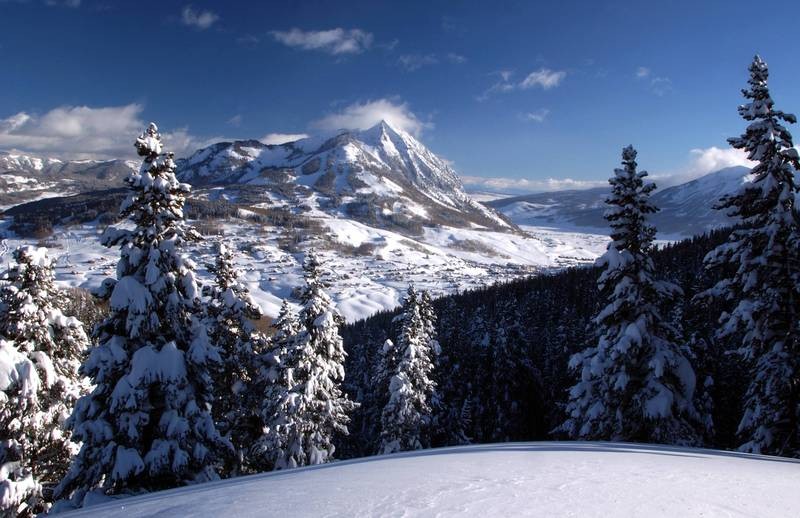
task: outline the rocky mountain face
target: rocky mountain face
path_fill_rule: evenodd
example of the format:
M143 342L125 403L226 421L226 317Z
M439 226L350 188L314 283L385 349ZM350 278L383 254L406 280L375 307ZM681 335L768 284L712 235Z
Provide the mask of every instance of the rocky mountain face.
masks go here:
M256 189L264 193L266 205L299 207L307 212L322 211L370 224L402 226L430 226L441 224L457 227L514 230L515 226L493 210L473 201L466 192L456 172L444 161L431 152L411 135L382 122L367 130L342 132L329 138L309 138L281 145L266 145L254 140L218 143L200 150L178 163L178 175L181 180L206 189L225 187L222 197L236 196L237 188L248 187L247 192L252 194Z
M743 183L749 180L749 169L742 167L730 167L704 176L686 183L656 191L651 200L661 210L650 218L662 235L690 236L733 223L726 214L713 208L721 196L734 192ZM531 226L548 226L565 229L594 229L606 233L607 224L603 217L606 207L604 202L609 193L609 188L598 188L533 194L490 201L485 204L501 212L518 225Z

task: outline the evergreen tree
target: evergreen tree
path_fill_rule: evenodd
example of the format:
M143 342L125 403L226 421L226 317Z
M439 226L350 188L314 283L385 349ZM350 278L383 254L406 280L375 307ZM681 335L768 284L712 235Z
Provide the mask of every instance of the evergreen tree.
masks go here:
M288 410L286 405L290 398L290 392L294 385L294 374L296 366L292 361L294 352L293 345L300 328L299 322L288 301L284 299L278 316L272 325L275 332L269 340L266 352L259 357L258 377L254 385L254 392L262 395L261 402L258 406L259 417L264 426L261 435L251 448L249 462L256 471L269 471L275 468L286 446L286 441L283 411Z
M342 391L340 385L344 378L345 354L339 330L342 320L325 290L321 263L316 253L311 249L304 264L306 286L301 296L303 306L299 315L299 330L290 342L284 357L279 358L274 396L277 401L270 415L266 416L266 433L262 441L264 450L271 452L273 466L278 469L325 463L332 460L335 451L334 438L336 434L348 435L349 414L356 406Z
M234 265L232 251L220 242L217 247L217 260L209 269L215 276L214 284L203 287L203 293L210 298L206 309L209 340L219 349L222 361L220 367L213 374L215 388L217 392L212 409L214 420L220 432L233 443L235 454L226 459L224 470L225 476L235 476L241 473L244 467L246 453L261 433L256 410L260 402L255 387L258 354L263 354L266 340L256 329L252 322L261 318L262 312L247 289L238 279L239 275Z
M781 122L796 123L796 116L776 110L768 88L768 66L760 57L756 56L750 66L749 87L742 92L748 102L739 107L739 115L750 123L742 136L728 140L731 145L746 152L750 160L758 162L752 171L753 182L744 184L737 193L722 198L718 207L739 219L740 224L731 234L728 242L715 248L706 258L707 267L728 273L705 295L730 306L721 316L718 338L741 336L740 352L752 366L752 376L745 396L744 413L737 431L742 441L741 451L800 456L800 294L800 236L795 198L798 191L795 175L800 163L791 135Z
M385 364L384 371L389 374L388 391L388 401L382 411L381 422L382 427L380 453L385 454L409 450L420 449L425 445L430 445L430 440L426 432L430 424L432 412L431 403L435 390L435 384L432 379L434 351L430 334L433 329L434 316L429 301L425 302L424 295L418 295L414 287L409 286L401 315L401 330L396 346L388 340L383 355Z
M521 348L520 329L520 316L515 304L507 303L501 306L491 341L491 381L489 385L491 392L492 406L490 418L492 419L491 438L492 442L503 442L511 440L520 440L524 438L522 422L525 414L521 402L524 392L532 390L532 385L538 385L540 376L535 370Z
M81 360L90 345L82 325L76 318L63 316L64 297L54 284L53 262L47 257L45 249L25 246L14 251L15 263L6 275L9 283L0 290L0 335L3 339L0 348L0 467L0 514L34 514L45 511L48 506L41 493L41 483L57 481L67 472L70 459L78 449L63 426L79 397L88 392L88 383L77 374Z
M637 172L636 152L630 145L622 152L622 165L610 180L612 195L605 201L610 207L605 216L612 228L612 241L597 265L605 268L598 280L598 287L607 304L595 317L598 343L571 358L570 367L578 371L579 381L570 390L566 421L559 428L573 438L698 445L697 422L699 417L694 405L695 375L687 358L688 350L679 342L682 333L671 317L669 310L680 290L675 284L655 279L653 262L650 256L656 229L647 222L647 216L657 210L648 199L655 184L645 182L646 172Z
M75 438L84 443L55 494L72 498L73 503L80 506L86 493L95 490L108 494L129 493L167 488L215 478L214 468L223 452L231 450L231 444L220 435L214 424L210 410L213 399L212 370L219 368L220 359L217 349L210 343L202 319L199 291L191 262L180 253L187 242L200 237L184 224L183 206L190 187L177 181L172 153L162 153L161 138L154 123L135 142L138 153L144 158L141 169L125 178L132 192L121 207L121 214L134 224L131 230L111 229L102 237L106 246L119 246L121 251L116 279L106 279L97 295L110 301L110 313L92 333L97 345L80 369L96 385L92 393L80 399L68 422Z

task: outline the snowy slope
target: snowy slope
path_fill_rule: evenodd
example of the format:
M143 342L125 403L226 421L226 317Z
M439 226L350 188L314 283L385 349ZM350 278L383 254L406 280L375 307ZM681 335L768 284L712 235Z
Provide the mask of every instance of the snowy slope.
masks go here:
M715 451L629 444L547 442L498 444L450 448L361 459L194 486L100 504L65 516L120 517L186 516L191 517L233 516L238 518L270 516L278 517L359 516L452 516L623 517L746 517L795 518L800 515L800 461Z
M744 167L730 167L704 176L686 183L656 191L652 198L653 203L662 210L651 217L661 234L689 236L731 223L724 213L712 209L720 197L733 192L748 179L748 169ZM485 204L500 211L518 225L544 225L562 229L607 229L603 216L605 209L604 199L608 196L609 188L599 188L534 194L490 201Z
M378 221L395 218L406 218L424 225L445 224L464 227L474 224L489 228L510 230L514 227L492 210L472 200L465 191L459 177L449 164L435 155L411 135L382 121L372 128L361 131L344 131L330 138L312 137L281 145L266 145L254 140L223 142L201 149L184 160L178 161L178 175L181 180L197 186L242 184L261 186L275 198L291 203L296 199L315 197L312 207L364 221Z
M439 296L527 276L549 269L591 263L604 252L608 237L599 235L555 232L547 229L527 228L526 234L448 227L427 228L421 236L409 236L390 230L372 227L354 220L334 217L321 213L312 218L322 226L322 235L312 243L321 251L326 268L330 271L330 291L339 310L349 322L364 318L376 312L396 308L410 282ZM187 250L200 267L199 275L205 282L212 278L202 266L213 261L213 243L221 239L236 252L236 260L243 272L243 280L266 315L276 317L283 297L292 300L294 288L302 284L303 252L287 252L281 243L286 229L259 225L245 219L233 218L216 222L220 236L209 236ZM54 236L47 241L49 253L56 261L56 277L60 285L94 289L107 277L113 275L120 251L101 246L99 239L103 224L93 223L55 228ZM0 262L7 264L15 247L22 245L40 243L38 238L20 238L8 230L10 221L0 219Z

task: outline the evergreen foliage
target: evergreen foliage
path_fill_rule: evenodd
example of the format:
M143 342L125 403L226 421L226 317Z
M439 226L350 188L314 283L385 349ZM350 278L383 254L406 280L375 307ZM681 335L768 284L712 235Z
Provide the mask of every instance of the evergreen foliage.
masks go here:
M728 140L734 148L743 150L756 165L752 170L752 181L742 185L740 191L721 200L717 207L738 218L740 225L731 233L729 241L715 248L705 259L709 269L721 271L721 280L702 296L713 299L724 308L717 337L737 337L739 351L749 365L749 382L738 432L741 442L740 449L747 452L796 456L800 454L800 273L800 222L795 204L798 188L795 177L800 161L790 133L781 123L796 123L795 116L775 109L768 85L768 66L760 57L756 56L749 68L748 88L741 91L748 102L739 107L739 115L749 123L743 135Z
M45 511L49 505L42 492L43 485L55 483L67 472L71 456L78 450L63 426L79 397L87 392L88 384L78 373L79 365L90 343L80 322L75 317L66 317L62 311L65 299L54 283L53 262L47 257L45 249L25 246L13 251L14 262L6 276L8 283L0 289L0 514L30 515Z
M234 476L242 473L245 468L247 452L261 433L256 409L261 402L256 389L256 383L259 355L263 354L266 347L266 338L257 331L252 322L261 318L262 312L247 289L238 279L239 275L233 260L233 252L221 242L217 247L217 258L215 264L209 266L209 271L214 274L214 283L203 288L203 294L209 297L206 307L206 316L209 340L218 348L222 360L217 370L213 372L214 386L217 392L212 409L214 420L219 430L234 446L234 455L227 458L224 464L223 475Z
M579 372L579 381L572 387L566 411L568 418L560 428L572 438L588 440L606 440L695 445L700 442L694 421L699 418L694 405L695 374L689 361L690 353L682 343L682 332L670 312L675 299L682 294L678 285L655 279L655 267L650 256L656 229L647 222L647 215L658 211L648 199L656 184L644 182L647 172L637 172L636 151L629 145L622 152L622 165L610 180L612 192L606 203L610 206L605 215L612 228L611 240L606 253L595 263L604 269L598 280L599 291L608 304L594 318L598 343L575 355L569 366Z
M388 400L381 413L381 442L379 452L383 454L419 449L430 444L429 433L432 411L431 401L434 397L436 385L432 378L434 365L433 361L438 345L433 338L435 318L429 298L424 293L420 294L410 285L403 306L403 312L399 318L401 329L396 345L388 339L384 345L381 382L389 384L379 387L388 391Z
M96 386L90 394L80 399L68 423L75 438L83 443L68 473L56 490L57 497L72 497L73 505L81 505L87 493L96 491L107 494L132 493L162 489L216 478L215 468L223 454L230 451L232 444L220 435L210 414L214 393L211 373L221 367L218 349L208 341L193 264L180 253L185 244L198 236L184 224L183 206L190 187L177 181L172 153L164 153L156 124L151 124L134 144L143 161L141 169L125 178L131 191L120 212L134 225L132 230L109 229L103 237L104 245L121 247L116 279L107 279L97 294L110 302L110 313L94 330L93 336L97 343L80 369Z
M270 414L265 416L266 430L262 450L270 453L272 465L276 470L331 462L335 451L335 436L348 434L349 413L357 407L344 393L340 385L344 379L345 354L339 329L343 322L325 289L322 266L318 255L312 249L307 255L304 265L306 287L301 296L302 308L298 317L300 330L291 338L283 358L278 355L276 383L269 396L273 401Z

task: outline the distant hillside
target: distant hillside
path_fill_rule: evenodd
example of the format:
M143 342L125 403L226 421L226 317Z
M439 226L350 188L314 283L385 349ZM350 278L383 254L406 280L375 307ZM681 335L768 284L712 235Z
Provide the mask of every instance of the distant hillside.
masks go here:
M723 212L712 209L722 195L731 193L747 180L749 169L742 167L730 167L704 176L686 183L656 191L652 197L652 202L662 210L652 216L652 220L661 234L690 236L733 223ZM606 230L608 226L603 218L605 207L604 201L610 191L607 187L582 190L575 190L534 194L489 201L484 204L499 210L518 225L549 226L560 228L576 228Z

